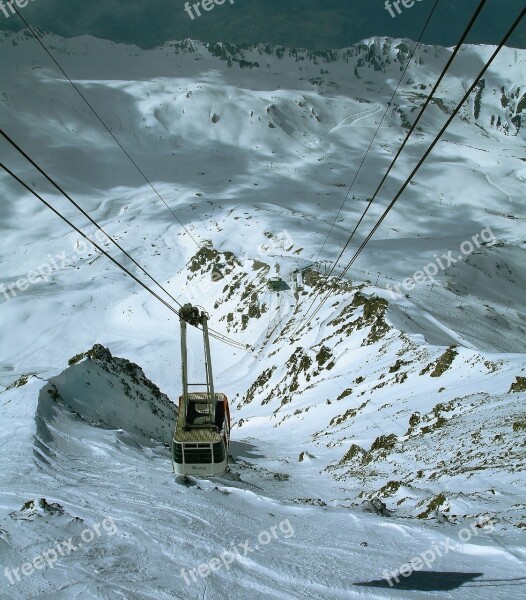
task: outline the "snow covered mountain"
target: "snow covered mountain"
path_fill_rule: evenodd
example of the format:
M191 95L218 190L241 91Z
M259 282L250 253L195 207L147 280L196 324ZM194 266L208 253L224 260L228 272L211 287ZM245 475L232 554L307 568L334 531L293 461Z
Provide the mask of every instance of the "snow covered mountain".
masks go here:
M1 598L245 598L429 598L519 598L526 571L526 507L524 503L526 355L524 188L525 180L526 52L506 48L345 280L324 278L324 262L336 258L452 50L422 46L415 55L361 172L333 228L333 221L407 62L413 41L376 38L347 49L323 53L264 46L207 45L188 40L148 51L89 38L44 38L55 56L187 228L185 232L31 38L21 33L0 38L0 125L178 299L202 305L210 312L213 327L251 346L247 352L213 344L216 385L233 403L233 466L228 476L186 488L173 481L166 442L173 423L169 401L179 397L178 320L3 174L1 178L0 302L1 466L0 558L9 571L53 547L52 540L78 539L86 528L100 533L82 549L58 558L53 567L2 582ZM494 49L466 45L352 245L358 246ZM95 231L3 141L1 159L91 235ZM274 525L274 540L205 576L183 576L243 539L254 541ZM455 546L392 586L385 575L449 539ZM455 259L419 284L415 274L449 254ZM313 300L328 289L333 294L314 319L307 312ZM267 288L272 275L283 280L279 293ZM190 368L200 369L198 343ZM469 540L459 532L471 526Z

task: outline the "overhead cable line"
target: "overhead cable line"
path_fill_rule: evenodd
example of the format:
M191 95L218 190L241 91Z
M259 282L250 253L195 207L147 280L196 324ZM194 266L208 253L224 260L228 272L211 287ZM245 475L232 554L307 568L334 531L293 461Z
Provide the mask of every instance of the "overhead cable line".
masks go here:
M16 7L12 6L13 9L17 14L29 30L35 39L48 55L60 71L73 87L80 97L85 103L104 128L117 144L135 168L153 191L171 213L175 219L196 245L200 245L170 207L143 171L114 134L109 128L75 83L71 79L52 54L32 27L17 9Z
M157 299L161 301L164 305L177 315L179 314L177 310L145 284L100 246L45 200L7 167L1 162L0 167L2 168L32 194L90 243L105 256L132 278ZM22 154L31 162L44 177L72 203L100 230L153 282L177 304L181 307L182 305L152 276L136 261L101 227L57 184L15 143L0 129L0 134L8 140ZM240 349L247 349L246 345L231 339L221 333L210 329L210 335L219 341Z
M21 185L41 202L85 239L117 266L133 279L137 283L161 302L171 311L175 314L179 315L178 311L144 283L111 255L76 226L66 217L64 216L41 196L5 165L0 161L0 167L5 171Z
M327 277L330 277L336 268L345 251L354 237L358 229L368 212L372 204L377 197L380 191L413 133L418 125L438 88L442 82L453 62L474 25L487 0L482 0L472 17L460 39L431 91L413 123L396 155L391 162L389 167L361 215L355 227L329 272ZM308 316L321 292L318 292L312 301L308 309L304 319Z
M438 143L449 126L460 111L462 107L476 88L480 81L509 39L515 31L526 14L526 8L523 8L521 12L494 52L449 118L413 171L406 180L397 194L385 210L382 215L349 262L342 273L341 278L345 275L356 260L382 223L393 207L410 183L434 148ZM329 290L318 307L310 318L311 321L321 309L333 291Z
M131 261L154 283L174 301L180 307L183 305L175 298L155 279L102 227L58 184L24 151L21 147L0 128L0 135L4 137L28 162L36 168L41 175L50 183L72 204L99 230Z
M434 86L420 110L415 120L407 134L401 146L397 152L390 165L363 212L355 227L329 272L327 277L330 277L336 268L338 263L349 245L359 227L395 165L411 136L415 130L430 103L453 62L474 25L487 0L482 0L472 17L449 59L443 69ZM307 318L321 292L320 290L312 301L305 315L300 322L297 328L301 327L301 323Z
M331 269L328 276L332 274L352 239L382 187L395 165L397 161L424 114L426 110L456 57L487 1L488 0L482 0L471 19L462 36L442 71L438 79L407 134L402 144L377 188L372 197L369 201L359 220Z
M119 141L104 122L93 107L53 56L31 26L18 11L14 8L18 15L35 38L82 99L125 154L148 184L169 210L177 221L197 246L199 246L198 242L194 238L150 181ZM17 148L49 182L53 185L71 202L99 229L133 262L174 301L180 306L182 305L158 282L140 265L101 227L76 203L33 161L19 148ZM212 329L209 329L210 335L218 340L236 347L245 349L246 345L234 341L223 334ZM10 138L2 131L2 135L11 143L16 146Z
M347 201L358 177L372 148L374 142L378 134L394 100L401 84L414 57L438 5L441 0L436 0L433 6L425 24L411 54L395 89L387 105L386 109L370 143L356 173L346 194L326 237L319 251L315 262L317 262L325 247L330 236Z

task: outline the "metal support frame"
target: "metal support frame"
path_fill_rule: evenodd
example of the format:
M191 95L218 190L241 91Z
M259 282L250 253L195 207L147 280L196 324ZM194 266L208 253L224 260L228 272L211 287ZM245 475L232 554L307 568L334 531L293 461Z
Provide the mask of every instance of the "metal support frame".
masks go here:
M203 311L202 322L205 353L206 376L207 382L207 390L211 409L210 411L212 423L215 423L215 416L216 402L214 389L212 368L210 347L207 322L208 320L208 316Z
M189 386L206 386L206 392L208 399L208 413L211 419L211 423L215 424L215 417L216 401L213 380L213 376L210 347L207 322L209 318L208 314L189 304L185 304L180 311L181 345L182 381L183 393L182 393L184 409L184 423L186 424L189 395L188 390ZM196 326L201 325L203 334L206 378L206 384L188 383L187 337L187 323Z
M181 316L180 320L181 332L181 351L182 373L182 389L184 417L184 422L186 423L187 414L188 398L188 380L187 357L187 323Z

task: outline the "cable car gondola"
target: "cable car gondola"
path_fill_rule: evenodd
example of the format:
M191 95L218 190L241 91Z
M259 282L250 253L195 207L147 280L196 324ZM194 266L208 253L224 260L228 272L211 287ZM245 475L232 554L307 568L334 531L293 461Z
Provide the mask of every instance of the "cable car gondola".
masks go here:
M179 410L172 443L172 459L174 472L178 475L213 476L220 475L227 471L230 430L230 416L228 400L225 395L214 391L213 379L207 321L209 317L207 313L187 303L179 311L181 330L182 393L179 399ZM198 383L192 384L188 382L187 355L187 341L186 330L187 324L202 327L205 357L206 383ZM205 387L204 391L189 392L189 386Z

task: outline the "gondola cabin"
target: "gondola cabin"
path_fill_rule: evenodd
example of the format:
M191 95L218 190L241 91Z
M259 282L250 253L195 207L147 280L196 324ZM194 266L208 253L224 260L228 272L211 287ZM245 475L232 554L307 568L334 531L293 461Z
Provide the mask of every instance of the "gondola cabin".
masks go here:
M173 441L173 464L174 472L178 475L213 476L222 474L227 470L230 429L230 416L228 400L224 394L214 393L215 401L210 404L207 392L188 393L186 409L183 395L179 401L179 411Z

